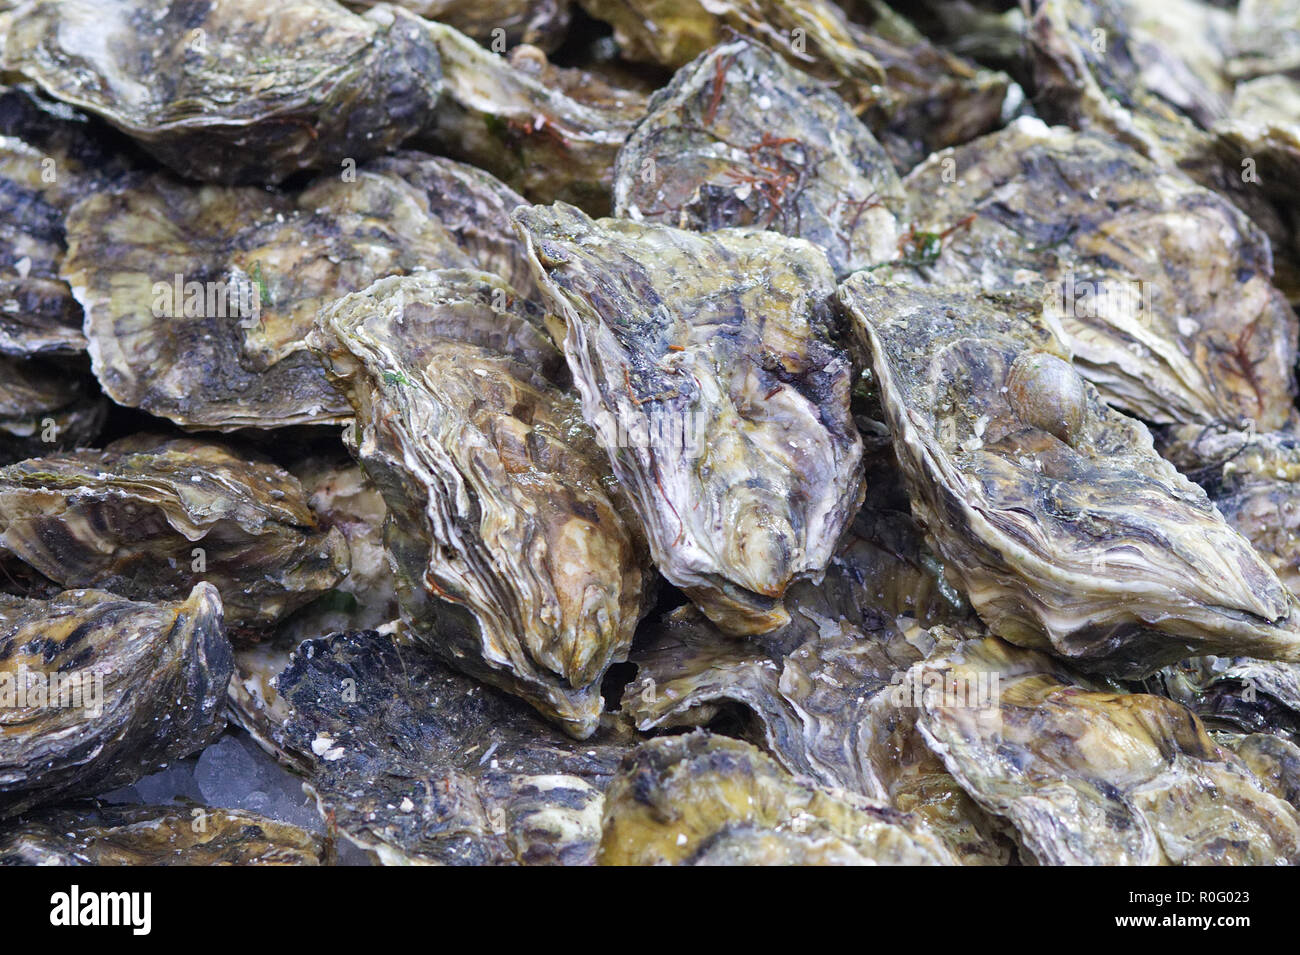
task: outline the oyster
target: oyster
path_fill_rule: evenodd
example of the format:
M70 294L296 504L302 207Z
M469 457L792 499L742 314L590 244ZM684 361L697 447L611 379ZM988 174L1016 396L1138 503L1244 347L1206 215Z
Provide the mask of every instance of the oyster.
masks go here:
M1300 595L1300 540L1295 539L1300 529L1300 438L1288 432L1260 432L1190 426L1170 428L1162 436L1161 452L1182 472L1203 487L1223 517L1254 546L1258 553L1292 592Z
M870 127L902 170L909 168L933 150L965 141L998 126L1009 88L1007 76L983 70L937 48L916 34L888 37L859 28L831 0L579 0L588 13L611 24L623 56L679 68L736 33L764 43L800 69L826 81Z
M1063 123L1131 146L1164 168L1181 168L1199 183L1226 196L1268 234L1278 258L1279 281L1293 298L1300 290L1300 239L1286 209L1279 209L1270 183L1260 181L1253 156L1236 153L1228 142L1209 131L1212 125L1224 118L1230 91L1222 52L1230 15L1197 0L1177 0L1172 4L1135 3L1124 0L1033 0L1027 33L1038 112L1049 121Z
M549 304L568 323L564 349L582 400L583 416L599 433L620 482L646 529L656 564L667 579L681 588L723 629L737 634L769 632L789 619L780 598L794 579L820 577L862 498L861 442L849 411L851 364L833 340L832 276L824 255L809 243L771 233L728 230L702 234L614 219L594 221L568 205L516 211Z
M1279 860L1300 863L1300 812L1267 790L1241 760L1212 741L1198 719L1176 703L1154 696L1101 692L1077 685L1048 657L991 639L961 646L946 659L922 664L948 687L996 677L998 689L994 711L961 705L945 691L924 695L919 725L922 735L961 784L986 810L1011 820L1028 852L1041 864L1272 864Z
M896 269L899 279L938 285L971 283L990 291L1023 288L1060 313L1064 339L1081 371L1113 405L1152 422L1237 422L1252 418L1260 429L1280 428L1291 415L1296 357L1296 317L1273 284L1268 239L1230 202L1175 171L1160 169L1134 151L1096 135L1048 127L1034 119L1021 119L1005 129L946 154L936 154L907 176L904 185L913 198L912 237L921 254Z
M337 529L347 541L350 558L348 574L337 586L298 610L277 629L277 637L293 644L304 638L342 630L376 628L399 617L392 572L383 543L383 528L388 512L381 493L353 461L313 457L300 461L290 471L301 482L309 508L322 530Z
M893 210L902 204L902 191L890 158L840 98L766 48L744 38L714 47L681 69L670 84L651 99L646 117L639 122L620 151L615 167L615 215L702 231L748 224L807 239L822 248L837 276L892 258L897 240Z
M70 375L66 370L34 361L19 361L0 355L0 465L46 452L86 445L98 434L106 416L106 404L82 376Z
M117 865L321 865L326 859L323 838L292 825L247 812L229 809L156 807L106 808L62 809L29 815L0 832L0 865L112 866Z
M67 221L69 250L62 271L85 310L85 329L96 376L113 401L171 419L185 427L227 430L344 421L349 412L303 342L320 306L381 277L433 266L468 267L474 263L432 215L424 192L394 176L359 168L353 176L323 178L294 198L253 188L184 186L158 175L126 191L97 193L75 206Z
M37 84L47 94L109 121L183 176L219 183L276 183L300 169L336 167L343 161L358 162L392 148L417 130L441 93L438 53L419 18L399 8L383 4L359 17L330 0L203 0L199 4L162 0L31 0L14 11L3 46L3 66Z
M1273 74L1287 74L1300 79L1300 12L1291 0L1242 0L1238 5L1231 38L1234 55L1228 67L1232 75L1239 78L1247 78Z
M1207 656L1189 659L1161 670L1146 681L1147 690L1173 699L1195 713L1212 729L1224 729L1237 732L1265 732L1300 741L1300 666L1243 657L1232 659Z
M824 632L786 652L770 637L742 644L727 639L701 621L676 613L633 656L639 675L624 694L623 709L642 731L660 727L705 725L719 715L724 704L741 704L757 722L756 740L787 770L826 788L839 789L888 804L924 819L962 864L1006 864L1011 851L992 820L964 793L915 733L915 709L906 702L905 671L953 635L941 630L904 634L893 626L869 633L823 624Z
M46 602L0 595L0 808L0 817L14 816L37 804L72 796L102 792L130 782L213 741L223 729L222 707L231 670L231 650L223 631L221 599L211 584L201 583L180 603L143 604L93 590L67 591Z
M470 271L445 271L379 282L324 309L312 341L356 410L359 425L351 443L362 465L384 494L391 517L385 532L404 618L421 640L459 669L523 697L580 739L595 731L600 712L600 681L610 664L625 657L650 584L637 534L610 495L603 458L590 433L583 427L576 403L541 374L560 358L554 347L528 319L528 304L495 277Z
M499 53L518 44L529 44L551 52L562 43L569 25L572 13L570 0L450 0L392 0L397 5L407 9L421 17L447 24ZM347 5L362 10L379 5L379 0L343 0Z
M525 705L450 670L429 655L400 645L375 632L355 632L304 642L278 681L281 696L292 712L286 728L290 742L313 764L310 782L321 810L348 840L375 853L385 864L414 863L481 864L588 864L599 844L603 790L627 747L613 726L579 744L541 722Z
M273 464L244 460L222 446L191 440L141 436L111 444L105 451L75 451L34 458L0 469L0 554L11 555L52 581L66 587L97 587L135 599L176 599L202 580L211 583L222 595L227 623L233 626L266 626L337 584L349 570L348 545L340 530L319 528L296 479Z
M1236 754L1255 775L1266 790L1300 810L1300 748L1295 743L1267 734L1258 733L1246 736L1232 746Z
M646 742L625 759L607 794L598 862L603 865L948 865L954 861L940 842L916 818L866 801L815 789L799 783L753 746L737 740L700 732Z
M81 309L58 273L64 252L63 220L69 208L82 197L121 178L127 169L123 158L99 137L91 134L84 117L68 108L49 104L29 90L0 86L0 354L19 356L75 353L84 350Z
M874 284L868 273L858 273L840 287L840 299L865 341L918 521L992 632L1020 645L1049 649L1100 672L1136 678L1183 658L1207 651L1300 661L1300 609L1276 576L1214 508L1203 492L1157 455L1146 427L1110 409L1068 363L1068 355L1033 301L1004 300L957 291L918 290Z
M614 159L633 124L645 112L645 97L639 92L617 88L586 72L552 66L542 51L528 46L516 47L504 60L450 27L432 23L427 26L441 53L446 90L421 139L442 152L482 167L537 203L565 199L600 215L609 209Z
M526 200L486 171L473 166L409 150L374 160L367 165L367 169L397 177L423 191L432 213L479 268L499 276L508 284L530 298L538 297L525 245L516 233L510 214Z

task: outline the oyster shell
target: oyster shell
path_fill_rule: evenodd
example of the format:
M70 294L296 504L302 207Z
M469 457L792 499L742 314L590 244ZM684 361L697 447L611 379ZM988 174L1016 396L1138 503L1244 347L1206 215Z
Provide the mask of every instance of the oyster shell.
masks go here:
M612 501L603 459L572 400L540 374L559 360L553 345L527 319L528 305L506 285L483 272L445 271L384 281L324 308L312 340L356 410L359 425L351 446L384 495L391 517L385 532L404 618L417 636L454 666L524 698L581 739L594 731L601 711L600 682L610 664L625 657L650 584L637 534Z
M510 215L517 206L528 204L524 198L486 171L466 164L409 150L374 160L367 165L367 169L397 177L423 191L432 213L480 269L497 275L529 298L538 298L526 247L515 231Z
M397 618L399 614L391 567L383 544L383 528L388 512L380 491L353 461L312 457L299 462L290 471L301 482L308 506L322 530L337 529L347 541L350 558L348 574L337 586L298 610L277 629L277 638L293 644L307 637L343 630L376 628Z
M417 16L384 4L359 17L330 0L206 0L198 4L163 0L31 0L14 11L3 47L3 66L35 82L45 93L105 119L140 143L165 164L186 177L220 183L276 183L300 169L334 167L346 160L357 162L391 149L416 130L441 93L437 51Z
M1163 669L1146 681L1148 691L1166 696L1187 707L1213 729L1225 729L1238 732L1267 732L1300 741L1300 665L1240 657L1232 659L1207 656L1192 658Z
M1300 292L1300 239L1287 211L1277 208L1271 185L1254 173L1254 156L1239 154L1208 129L1224 117L1229 89L1224 75L1223 42L1229 31L1223 12L1197 0L1177 0L1172 5L1105 0L1034 0L1026 36L1032 65L1036 108L1045 119L1089 131L1132 147L1165 168L1183 168L1195 181L1228 197L1267 233L1277 253L1279 282L1293 298Z
M817 81L788 65L777 53L743 37L710 49L681 69L670 84L651 99L648 110L619 153L615 168L615 216L703 231L747 224L807 239L822 248L837 276L892 258L897 238L893 209L902 205L902 189L889 157L843 101Z
M1300 528L1300 438L1288 432L1260 432L1186 426L1167 429L1162 436L1161 452L1182 472L1202 486L1228 523L1241 533L1292 592L1300 595L1300 542L1295 538Z
M35 805L72 796L102 792L130 782L215 740L225 725L221 713L231 669L231 650L223 631L221 599L211 584L199 583L181 602L152 604L134 602L98 590L67 591L46 602L0 595L0 762L0 818L16 815Z
M48 455L0 468L0 552L20 560L50 580L66 587L97 587L135 599L176 599L201 581L210 582L222 595L228 625L264 627L336 585L349 570L348 544L339 529L320 529L295 478L275 465L242 459L222 446L186 439L167 440L143 436L114 443L103 451L79 451Z
M571 19L571 0L394 0L395 5L403 7L420 17L445 23L499 53L522 42L551 52L563 42ZM362 10L379 5L378 0L345 0L346 5Z
M1300 810L1300 748L1295 743L1267 734L1258 733L1246 736L1231 747L1237 755L1256 777L1266 790Z
M865 340L916 515L937 551L963 585L973 607L993 632L1020 645L1049 649L1099 672L1135 678L1199 651L1300 661L1300 613L1291 594L1198 488L1157 455L1146 427L1110 409L1069 364L1068 355L1033 301L997 300L960 291L926 291L874 284L868 273L858 273L840 287L841 301Z
M49 104L30 90L0 86L0 355L67 355L85 350L81 310L58 273L64 252L63 218L74 202L95 189L103 188L125 175L126 161L101 136L93 135L84 116L61 105Z
M588 864L599 842L604 788L627 748L612 726L579 744L541 722L524 704L451 671L435 659L373 632L356 632L304 642L277 683L292 713L287 725L289 740L314 766L309 784L321 810L348 840L375 853L384 863L507 864Z
M183 186L159 175L124 191L96 193L77 205L67 220L69 250L62 271L85 310L85 329L96 376L112 400L196 428L231 429L343 421L350 413L303 342L320 306L381 277L431 266L468 267L474 263L431 214L425 193L395 176L362 169L354 177L324 178L293 198L253 188Z
M0 465L39 454L88 444L98 434L106 415L106 404L82 376L70 375L65 369L35 361L19 361L0 355Z
M244 811L227 809L158 807L100 808L88 809L62 809L26 816L0 833L0 865L112 866L117 865L183 866L238 865L323 865L327 849L321 837L292 825Z
M1300 861L1300 812L1267 790L1237 757L1214 743L1196 717L1177 704L1156 696L1099 692L1073 683L1059 666L1041 654L992 639L965 644L945 659L921 665L951 686L996 676L998 691L993 709L963 706L943 691L924 696L918 725L926 740L961 784L987 810L1011 820L1028 852L1041 864L1268 864Z
M586 72L552 66L540 50L526 46L516 47L506 59L490 52L450 27L430 22L428 28L441 54L446 90L421 139L441 151L487 170L535 202L571 201L599 215L609 210L614 159L632 126L645 113L646 97L637 91L617 88Z
M907 176L904 185L913 198L912 234L922 253L897 271L899 278L937 285L971 283L990 291L1017 288L1042 297L1045 306L1060 311L1064 340L1081 372L1114 405L1151 422L1237 422L1252 418L1262 430L1281 427L1292 413L1297 322L1282 293L1273 287L1269 241L1232 203L1174 170L1160 169L1134 151L1097 135L1047 127L1035 119L1021 119L1005 129L946 154L936 154Z
M917 865L951 864L954 860L940 842L914 817L859 799L811 788L797 781L750 744L697 731L688 735L657 739L643 744L626 758L608 791L598 860L601 865Z
M648 533L651 552L663 576L684 590L721 628L737 634L769 632L789 619L780 598L794 579L820 576L862 498L861 442L849 412L851 364L832 338L831 273L824 256L812 244L772 233L725 230L702 235L662 226L611 219L594 221L568 205L520 209L516 213L550 304L568 323L564 349L582 401L583 416L598 431L619 480Z
M824 632L787 651L773 645L773 637L741 644L722 636L701 620L675 613L633 656L639 675L624 694L623 709L641 729L705 725L718 716L725 704L740 704L753 715L756 741L788 771L824 787L843 790L905 810L926 821L962 864L1005 865L1011 850L995 824L962 790L915 733L915 709L904 701L903 673L937 645L953 639L947 631L905 635L892 625L871 633L824 625Z
M1273 74L1288 74L1300 79L1300 12L1290 0L1241 0L1237 7L1231 38L1232 48L1235 54L1228 67L1232 75L1239 78L1247 78Z
M928 43L918 35L886 37L851 24L831 0L580 0L581 5L593 16L611 23L622 54L630 59L656 62L677 69L730 37L733 31L769 46L800 69L828 82L880 139L900 170L906 170L934 150L965 141L998 126L1010 83L1005 75L983 70Z

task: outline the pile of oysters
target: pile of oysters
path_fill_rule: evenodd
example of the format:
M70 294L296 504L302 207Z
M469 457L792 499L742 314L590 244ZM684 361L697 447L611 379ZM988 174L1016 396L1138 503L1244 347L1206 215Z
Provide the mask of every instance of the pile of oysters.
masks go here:
M0 0L0 864L1296 864L1300 857L1300 425L1295 374L1300 294L1300 0L819 0ZM191 798L118 799L237 736L300 785L311 823Z

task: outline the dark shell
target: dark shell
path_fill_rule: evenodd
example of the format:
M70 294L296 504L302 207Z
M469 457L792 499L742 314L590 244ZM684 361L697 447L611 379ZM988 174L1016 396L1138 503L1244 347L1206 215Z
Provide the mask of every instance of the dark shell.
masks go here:
M615 157L633 125L645 112L645 95L633 90L616 88L590 73L551 65L542 51L527 45L515 48L507 59L488 51L458 32L440 24L428 24L442 57L446 90L419 142L485 169L534 202L570 201L598 215L609 211Z
M129 783L214 741L224 727L222 712L232 667L230 646L223 631L221 599L211 584L201 583L180 603L143 604L100 591L67 591L46 602L0 595L0 780L0 818L15 815L39 804L73 796L99 793Z
M344 421L351 413L303 342L321 305L383 277L429 267L472 267L473 261L433 216L425 192L391 174L362 169L318 181L294 198L249 187L192 187L158 175L126 191L97 193L77 205L67 220L69 250L62 271L86 311L85 327L95 373L106 393L118 403L168 418L185 427L229 430Z
M275 184L300 169L322 169L380 154L417 131L441 92L438 54L419 17L384 4L359 17L328 0L32 0L16 10L3 46L3 66L38 84L45 93L111 122L183 176L210 182Z
M376 853L385 863L500 864L589 864L599 842L603 791L628 746L611 726L581 744L541 722L527 705L453 672L428 655L373 632L358 632L305 641L277 682L291 713L287 726L289 741L312 765L309 783L321 810L347 839Z
M106 402L84 375L70 373L68 369L35 360L27 361L13 359L0 355L0 465L38 455L87 445L97 436L106 416Z

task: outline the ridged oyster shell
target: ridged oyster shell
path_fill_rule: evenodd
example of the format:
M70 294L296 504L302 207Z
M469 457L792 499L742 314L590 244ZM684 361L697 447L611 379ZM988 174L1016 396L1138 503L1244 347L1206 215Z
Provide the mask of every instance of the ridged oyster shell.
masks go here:
M1213 742L1198 719L1179 705L1159 697L1102 692L1077 685L1048 657L992 639L963 645L948 658L923 665L950 687L994 675L999 684L993 709L959 705L943 691L924 697L919 725L927 741L966 790L989 811L1010 819L1026 849L1041 864L1268 864L1300 861L1300 812L1270 792L1236 756Z
M249 187L190 187L158 175L126 191L96 193L76 206L67 222L69 249L62 271L86 312L85 328L96 376L111 399L194 428L231 429L345 421L350 413L303 342L320 307L379 278L432 266L467 267L474 263L431 213L425 193L394 175L359 168L352 177L325 177L294 197Z
M416 131L441 92L437 51L417 16L385 4L360 17L329 0L199 0L32 0L15 10L3 46L3 66L34 81L48 94L101 117L134 138L172 169L189 178L222 183L276 183L300 169L335 167L345 159L357 162L386 151Z
M223 446L191 440L139 436L112 444L104 451L74 451L30 459L0 469L0 555L11 555L63 587L97 587L138 600L177 599L203 580L222 593L227 623L233 626L266 626L336 585L349 570L349 551L341 531L320 529L295 478L275 465L239 457Z
M362 465L384 494L391 515L384 540L393 560L404 618L417 636L456 667L523 697L580 739L594 731L600 714L600 680L610 664L625 657L651 581L642 564L640 536L612 500L605 461L572 400L541 374L560 359L551 342L527 319L528 305L497 277L470 271L445 271L382 281L323 310L313 343L358 413L353 446Z
M1206 652L1300 661L1300 614L1295 599L1244 539L1226 523L1201 490L1157 455L1145 426L1110 409L1069 364L1067 354L1034 300L997 300L960 291L925 291L876 284L862 272L841 285L840 299L865 341L917 518L991 631L1023 646L1053 650L1097 671L1138 678L1179 659Z
M737 33L765 44L799 68L826 82L866 123L886 147L900 171L909 168L933 150L963 142L997 126L1010 83L1005 75L982 69L930 44L917 34L886 36L849 22L838 5L828 0L579 0L591 15L611 23L623 56L678 68Z
M441 53L446 90L419 142L431 142L441 152L484 168L535 202L570 201L598 215L609 210L614 159L633 124L645 111L645 96L634 90L617 88L584 71L552 66L540 50L525 46L514 49L506 59L485 49L452 28L431 22L427 26Z
M65 248L62 222L69 208L80 198L125 176L127 161L74 110L44 100L31 89L0 86L0 355L67 355L84 351L81 310L59 272Z
M839 97L764 46L743 38L710 49L678 71L671 83L652 97L646 117L639 122L620 151L615 168L615 216L703 231L750 225L808 239L823 249L837 277L893 257L897 238L893 212L902 202L902 191L890 158Z
M1284 296L1272 284L1272 261L1268 239L1227 199L1109 139L1021 119L1004 130L927 160L907 176L904 185L912 199L912 233L927 250L898 275L938 286L971 283L989 291L1021 289L1061 313L1060 324L1077 367L1111 404L1150 422L1238 423L1251 418L1262 431L1281 427L1292 413L1298 323Z
M144 806L124 808L62 809L26 816L0 833L0 865L118 866L123 865L175 866L250 865L321 865L327 853L323 838L289 824L240 810L191 807Z
M813 788L797 781L752 745L725 737L699 732L646 742L625 759L607 794L598 862L603 865L941 865L955 860L917 818L862 800Z
M768 232L724 230L703 235L662 226L609 219L593 221L572 206L558 205L517 210L548 303L568 323L564 347L587 420L599 433L616 475L646 529L655 563L667 579L681 588L722 628L738 634L769 632L789 619L780 599L793 580L821 575L862 498L861 441L849 412L850 362L832 338L832 276L824 255L809 243Z
M181 602L144 604L94 590L67 591L46 602L0 595L0 788L0 818L15 815L35 805L77 795L92 795L129 783L212 742L224 728L223 705L232 668L230 647L223 630L221 599L211 584L201 583Z
M707 725L737 703L750 713L757 726L750 735L788 771L825 787L844 790L923 818L963 865L1006 864L1011 849L992 821L960 788L915 732L916 711L903 678L909 667L955 636L944 630L903 632L893 625L866 633L825 620L821 631L788 651L771 644L772 637L741 643L728 639L702 621L676 613L653 631L632 656L639 674L624 694L623 709L641 729Z

